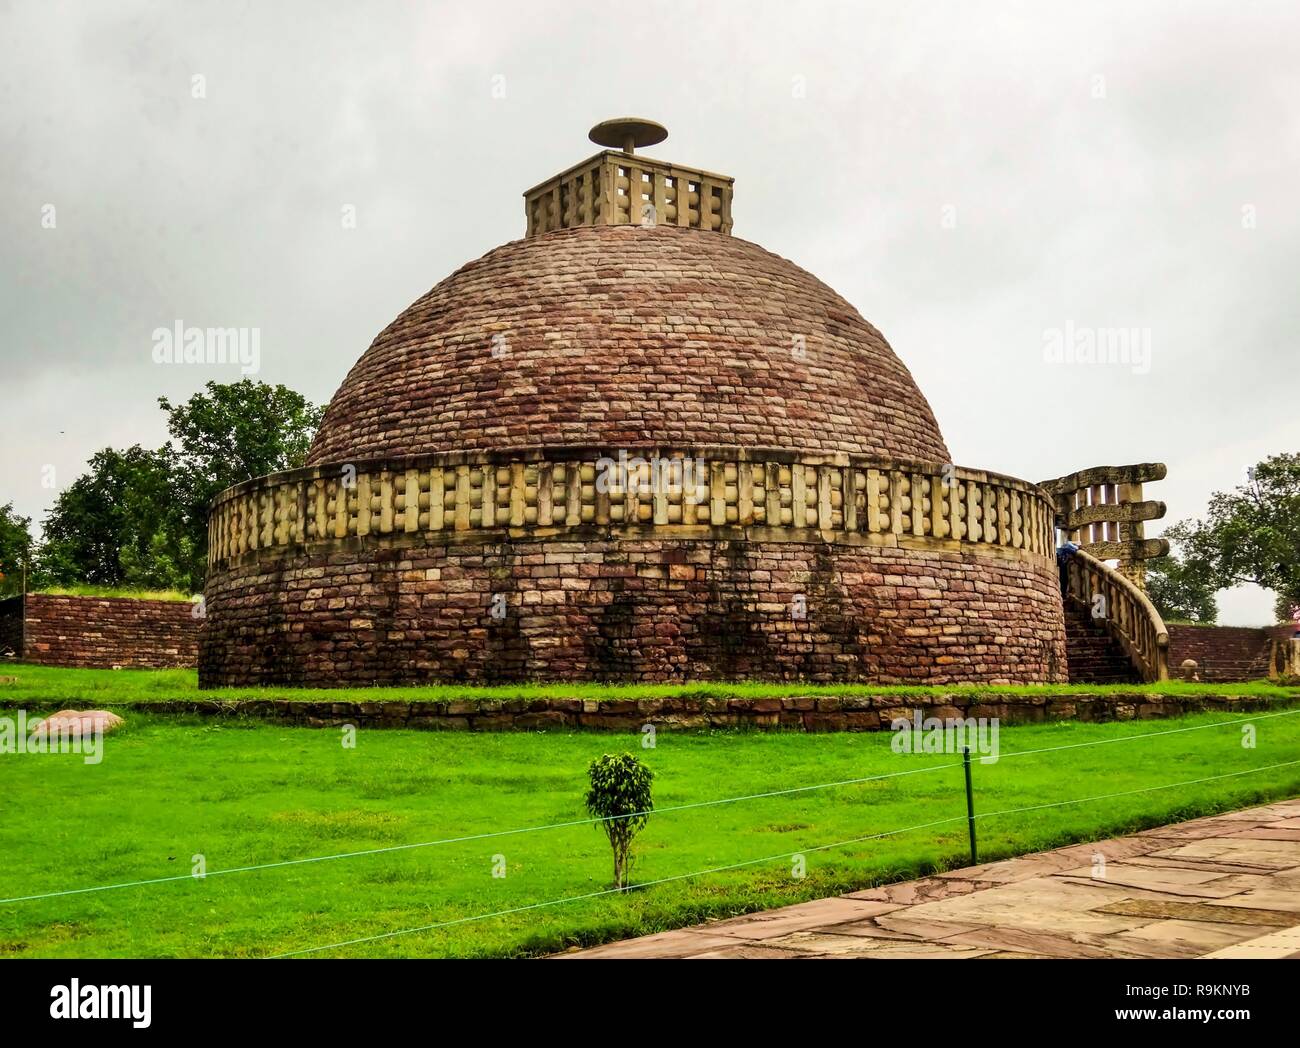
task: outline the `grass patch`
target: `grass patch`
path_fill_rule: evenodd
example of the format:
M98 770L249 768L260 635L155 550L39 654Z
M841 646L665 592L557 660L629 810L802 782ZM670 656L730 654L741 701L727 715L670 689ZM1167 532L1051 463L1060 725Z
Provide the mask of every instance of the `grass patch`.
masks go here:
M1264 681L1230 684L1210 684L1169 681L1154 685L950 685L926 687L859 684L818 684L771 682L705 682L686 684L604 684L582 683L520 684L492 686L444 685L328 689L283 687L199 689L194 670L89 670L0 663L0 674L17 677L16 682L0 686L0 702L18 702L126 706L179 699L322 701L414 701L419 702L562 698L621 700L680 698L738 699L792 696L819 696L971 694L976 695L1019 694L1043 695L1098 694L1228 695L1282 699L1300 697L1300 687L1284 687Z
M522 956L608 941L965 865L963 772L952 755L896 755L886 734L659 733L655 750L639 750L639 737L552 733L460 734L394 730L362 731L348 750L338 731L136 712L106 741L102 764L86 765L77 754L4 756L6 817L0 824L0 898L180 875L178 881L0 905L0 956L260 957L603 891L612 878L609 847L595 826L582 825L193 880L188 874L200 854L210 871L583 819L586 763L599 753L634 750L653 768L658 808L931 767L934 772L656 815L638 839L633 880L645 882L755 860L737 869L334 950L324 956ZM974 766L977 811L989 812L1140 790L1293 761L1300 753L1300 715L1256 719L1257 746L1243 747L1242 718L1204 714L1161 722L1057 723L1001 729L1001 761ZM1300 765L1260 773L980 820L981 859L988 860L1300 794ZM1021 751L1220 723L1227 726L1019 757ZM952 822L844 847L816 850L824 845L941 820ZM792 852L806 855L807 877L792 877Z
M47 587L34 592L42 594L99 598L125 598L143 600L156 600L182 602L191 602L192 596L181 591L173 590L154 590L84 584Z

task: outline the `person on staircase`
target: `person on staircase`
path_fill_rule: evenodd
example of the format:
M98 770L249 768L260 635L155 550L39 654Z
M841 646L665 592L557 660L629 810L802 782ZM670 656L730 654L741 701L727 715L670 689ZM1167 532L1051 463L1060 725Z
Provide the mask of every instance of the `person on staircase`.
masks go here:
M1068 566L1072 557L1080 548L1078 544L1067 540L1062 546L1057 549L1056 556L1060 580L1061 593L1064 598L1068 591Z

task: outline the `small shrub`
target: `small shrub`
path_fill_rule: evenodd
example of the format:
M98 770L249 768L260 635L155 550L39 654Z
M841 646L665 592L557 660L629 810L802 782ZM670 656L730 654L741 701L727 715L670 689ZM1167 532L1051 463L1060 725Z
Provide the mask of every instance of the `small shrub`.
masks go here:
M631 849L633 838L647 822L652 808L651 785L654 773L629 752L620 754L605 754L593 760L588 767L590 786L586 799L586 808L592 816L601 820L599 826L609 839L613 853L614 886L621 891L627 887L632 863Z

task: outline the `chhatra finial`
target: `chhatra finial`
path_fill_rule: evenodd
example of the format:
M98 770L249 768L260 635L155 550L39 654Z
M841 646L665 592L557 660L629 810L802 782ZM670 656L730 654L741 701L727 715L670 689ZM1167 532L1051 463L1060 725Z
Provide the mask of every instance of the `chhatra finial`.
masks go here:
M631 155L637 147L645 147L664 141L668 135L667 129L659 123L646 119L631 117L624 117L600 122L589 131L589 139L596 144L611 148L619 148L625 153Z
M668 130L657 122L632 117L604 120L589 131L590 140L607 148L524 192L528 237L581 226L660 225L730 234L732 229L731 207L733 178L633 154L635 149L664 141Z

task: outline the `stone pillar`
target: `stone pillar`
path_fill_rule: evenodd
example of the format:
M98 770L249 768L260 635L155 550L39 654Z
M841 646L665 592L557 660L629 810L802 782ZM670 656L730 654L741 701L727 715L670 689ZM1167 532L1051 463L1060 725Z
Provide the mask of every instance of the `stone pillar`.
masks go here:
M1300 678L1300 637L1285 637L1273 640L1269 676L1272 680Z
M1145 563L1143 559L1126 556L1119 560L1118 570L1145 592ZM1119 539L1120 543L1141 542L1145 537L1144 522L1140 520L1118 522ZM1139 483L1127 483L1119 485L1118 502L1122 505L1134 504L1143 502L1143 485Z

